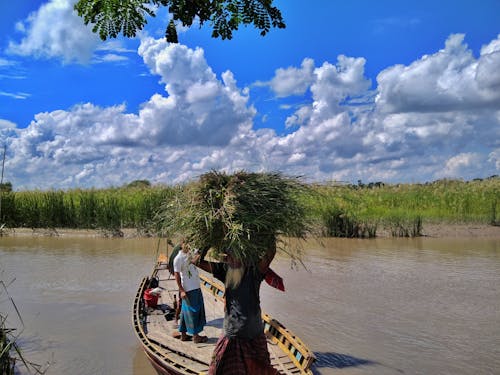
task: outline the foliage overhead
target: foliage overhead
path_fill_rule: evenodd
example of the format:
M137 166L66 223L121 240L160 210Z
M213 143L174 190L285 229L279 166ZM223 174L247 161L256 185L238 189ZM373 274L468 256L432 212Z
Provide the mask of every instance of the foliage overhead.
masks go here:
M175 25L179 23L184 27L191 27L196 20L202 27L208 20L212 27L212 38L232 39L233 31L238 30L239 24L248 25L253 24L263 37L269 32L271 27L286 28L280 9L272 5L273 0L79 0L74 7L79 16L83 18L85 24L93 24L92 31L99 34L101 39L115 38L121 33L127 37L134 37L147 23L147 16L154 17L160 7L167 7L172 18L167 25L165 35L168 42L178 43L178 39Z
M215 171L202 175L198 181L179 189L176 199L169 200L161 209L158 219L164 234L171 237L177 235L185 236L191 245L198 248L211 247L213 256L220 257L228 248L239 259L248 264L256 263L264 254L269 246L269 241L275 240L278 236L304 239L309 230L309 223L306 217L306 210L298 197L309 188L294 177L287 177L277 173L252 173L241 171L231 175ZM300 249L292 249L285 245L280 247L294 259L300 259Z

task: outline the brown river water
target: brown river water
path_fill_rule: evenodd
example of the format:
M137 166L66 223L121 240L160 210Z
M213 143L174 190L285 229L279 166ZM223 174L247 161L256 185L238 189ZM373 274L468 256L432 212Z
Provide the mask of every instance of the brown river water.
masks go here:
M304 267L292 268L286 257L277 257L272 266L284 279L286 292L281 292L262 284L262 308L301 338L317 356L314 374L500 374L500 240L496 238L445 239L419 238L415 239L377 239L371 240L329 239L320 244L313 240L304 245ZM131 303L141 278L149 274L153 267L158 241L154 239L108 239L84 237L0 237L0 275L8 290L0 289L0 311L9 316L9 325L23 328L18 341L28 359L41 365L51 362L47 374L97 375L155 375L142 352L131 326ZM8 296L12 298L22 318L20 322Z

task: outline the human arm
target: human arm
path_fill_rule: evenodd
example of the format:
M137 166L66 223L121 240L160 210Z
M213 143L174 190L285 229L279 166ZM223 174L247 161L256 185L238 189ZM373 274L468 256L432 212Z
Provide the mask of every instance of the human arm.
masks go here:
M211 246L205 246L202 250L197 253L197 255L192 258L191 262L198 267L207 272L213 274L214 264L213 262L209 262L204 259L206 254L210 247Z
M191 259L191 263L195 265L197 265L202 261L203 261L207 253L210 248L210 246L206 246L200 250L195 250L195 254Z
M215 268L215 263L200 259L198 259L194 264L201 269L209 273L213 274L214 266Z
M273 239L274 240L270 241L266 252L263 257L259 260L258 265L257 265L259 270L262 274L266 274L272 261L273 260L276 253L276 241Z
M172 263L173 270L173 274L177 284L179 292L179 296L181 300L183 298L187 295L182 284L182 277L181 273L184 266L185 268L185 259L183 255L180 251L181 251L180 245L178 250L179 250L177 255L174 259Z
M195 265L201 269L211 274L217 279L223 282L225 281L225 274L226 270L225 268L225 264L218 262L210 262L203 259L200 259Z
M180 273L178 272L174 272L175 279L179 290L179 294L181 299L183 299L186 297L186 293L182 285Z

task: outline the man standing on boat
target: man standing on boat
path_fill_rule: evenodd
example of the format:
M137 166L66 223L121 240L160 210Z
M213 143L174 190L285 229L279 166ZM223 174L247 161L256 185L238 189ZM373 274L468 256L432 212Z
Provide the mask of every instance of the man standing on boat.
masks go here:
M203 255L198 263L199 268L211 273L225 284L225 312L223 332L214 349L208 375L274 375L279 373L271 364L261 315L260 298L260 286L276 253L276 244L274 236L271 236L266 253L255 265L246 265L235 257L230 249L225 252L225 259L224 263L210 262L204 260Z
M198 271L191 261L192 256L189 251L189 246L184 241L181 244L181 249L178 253L173 262L173 268L176 281L179 288L179 293L182 303L178 332L173 333L175 337L180 337L182 341L188 341L192 338L195 343L207 342L207 337L199 334L204 328L206 321L203 296L200 287L200 281Z

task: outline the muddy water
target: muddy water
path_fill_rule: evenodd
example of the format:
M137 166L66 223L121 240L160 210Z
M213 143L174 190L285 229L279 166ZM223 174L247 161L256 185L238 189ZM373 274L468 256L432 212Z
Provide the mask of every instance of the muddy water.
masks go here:
M496 239L423 239L327 240L321 245L312 241L306 244L304 262L306 268L291 269L289 261L279 257L272 266L285 279L286 293L262 286L262 308L278 319L307 343L317 357L316 374L500 374L500 241ZM158 241L122 239L2 237L0 241L0 275L3 282L10 283L8 290L22 316L24 328L19 341L29 359L40 364L51 362L48 374L113 374L154 375L153 371L142 352L131 328L131 302L140 279L151 271ZM0 311L9 313L11 325L20 325L3 290L0 299Z

